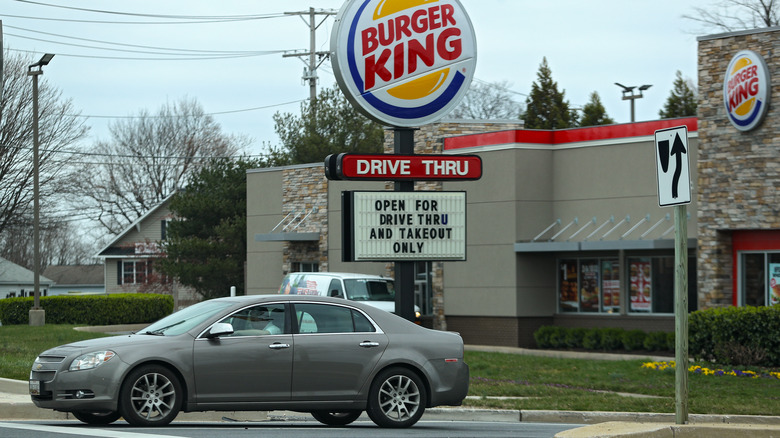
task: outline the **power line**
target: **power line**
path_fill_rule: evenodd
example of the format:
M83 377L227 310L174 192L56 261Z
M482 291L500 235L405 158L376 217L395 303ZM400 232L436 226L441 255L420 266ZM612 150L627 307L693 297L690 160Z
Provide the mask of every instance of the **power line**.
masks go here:
M169 116L151 115L126 116L106 115L91 115L73 114L69 117L90 118L121 119L164 119L173 118L190 117L190 115L173 115ZM289 105L296 103L301 103L307 99L300 99L298 100L290 101L282 103L256 107L242 109L221 111L217 112L205 113L202 115L207 116L222 115L254 111Z
M241 20L252 20L262 18L267 18L283 16L283 14L268 14L258 15L254 14L242 15L214 16L199 16L177 15L155 14L150 14L126 12L114 11L66 6L28 0L14 0L20 3L24 3L47 7L89 12L94 13L114 15L153 18L180 19L180 20L203 19L218 19Z
M212 60L229 59L244 58L282 53L285 51L271 51L260 55L256 54L238 55L207 56L171 58L167 58L155 57L151 58L147 57L133 57L111 56L89 55L85 55L62 53L57 52L57 56L78 58L99 59L104 59L142 61L191 61ZM24 53L33 54L39 54L43 52L18 49L14 49L8 48L7 50ZM64 43L56 43L60 45ZM166 54L170 56L174 54Z
M109 45L147 49L170 52L174 52L173 55L177 52L184 52L188 54L198 54L211 55L215 54L226 55L260 55L273 54L283 52L283 50L263 51L239 51L233 50L229 51L221 50L186 49L176 48L169 48L141 45L111 42L107 41L76 37L28 29L10 25L6 25L3 27L28 32L76 40ZM6 35L12 36L24 39L47 42L78 47L94 48L102 50L114 50L121 51L123 50L108 48L73 44L34 38L20 35L6 33ZM141 52L129 51L137 53L156 53L154 52Z
M222 23L240 21L246 21L249 19L216 19L206 20L180 21L121 21L99 20L73 19L44 17L3 14L4 18L16 18L33 20L61 22L76 23L130 25L177 25L200 24L205 24ZM272 16L258 16L256 19L280 18L282 15L275 14Z

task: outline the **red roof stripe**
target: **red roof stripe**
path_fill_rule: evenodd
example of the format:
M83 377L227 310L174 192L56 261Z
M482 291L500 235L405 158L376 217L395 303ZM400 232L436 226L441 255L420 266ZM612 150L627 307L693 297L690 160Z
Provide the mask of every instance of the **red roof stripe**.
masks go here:
M444 142L444 149L449 150L472 147L519 143L534 144L547 144L551 145L621 138L653 135L656 130L685 125L690 133L697 131L697 117L682 118L591 127L556 130L520 130L502 131L446 138Z

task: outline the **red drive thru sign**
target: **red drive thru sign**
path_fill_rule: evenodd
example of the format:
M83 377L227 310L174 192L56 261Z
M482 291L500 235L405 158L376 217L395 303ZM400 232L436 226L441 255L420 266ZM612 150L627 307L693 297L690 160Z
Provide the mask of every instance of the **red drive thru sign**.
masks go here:
M333 180L381 180L385 181L406 180L476 180L482 177L482 166L481 157L474 155L429 155L363 154L344 153L328 156L325 161L326 178Z

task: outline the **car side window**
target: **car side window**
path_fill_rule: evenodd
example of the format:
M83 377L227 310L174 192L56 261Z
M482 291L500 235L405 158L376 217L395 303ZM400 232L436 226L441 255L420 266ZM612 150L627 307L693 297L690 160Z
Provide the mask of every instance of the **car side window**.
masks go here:
M367 318L359 312L349 308L341 306L322 304L300 303L295 305L299 328L299 333L342 333L365 332L374 332L375 328Z
M283 304L272 304L270 305L261 305L243 309L225 318L219 322L226 323L230 323L233 327L234 332L229 337L270 335L277 334L281 334L286 332L285 321L285 309Z
M352 310L352 314L355 330L355 332L374 332L377 330L372 323L361 313L355 310Z

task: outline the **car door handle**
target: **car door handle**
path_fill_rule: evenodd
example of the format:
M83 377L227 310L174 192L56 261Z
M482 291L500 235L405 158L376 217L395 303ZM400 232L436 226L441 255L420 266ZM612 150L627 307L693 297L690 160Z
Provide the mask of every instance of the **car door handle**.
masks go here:
M377 347L380 345L378 342L368 341L364 341L359 344L359 345L364 348L368 348Z
M275 343L270 345L269 344L269 348L274 350L281 349L289 348L291 346L288 344L279 343Z

